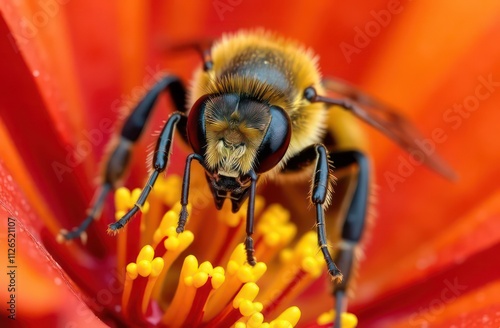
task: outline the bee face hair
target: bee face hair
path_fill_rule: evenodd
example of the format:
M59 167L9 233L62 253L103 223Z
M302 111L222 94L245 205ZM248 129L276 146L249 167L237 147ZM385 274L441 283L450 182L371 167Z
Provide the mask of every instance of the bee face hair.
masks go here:
M214 170L218 170L221 174L229 176L239 176L246 173L252 169L255 164L255 159L259 145L260 145L269 125L271 118L269 108L266 104L259 101L236 94L226 94L210 98L207 102L205 114L206 116L206 133L207 143L206 158L208 166Z

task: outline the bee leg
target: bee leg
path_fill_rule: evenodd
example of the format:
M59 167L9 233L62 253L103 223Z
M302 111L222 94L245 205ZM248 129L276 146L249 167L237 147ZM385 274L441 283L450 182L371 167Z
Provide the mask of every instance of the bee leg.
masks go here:
M356 187L352 195L345 220L343 224L341 235L342 239L339 249L335 257L335 260L344 276L342 283L333 286L333 291L336 301L336 312L335 327L340 327L340 314L346 311L347 305L345 297L345 293L349 285L353 272L353 264L355 260L355 248L361 237L364 229L367 212L369 192L369 175L370 171L368 158L361 151L340 151L336 152L331 152L330 156L336 168L340 168L354 165L358 166Z
M186 159L186 163L183 178L181 200L181 209L177 227L176 228L176 233L181 233L184 231L185 225L187 221L188 215L187 207L188 203L188 198L190 181L191 163L195 159L204 167L204 160L202 156L195 153L191 153L193 154L188 155Z
M293 157L288 160L281 172L285 174L300 171L312 164L316 159L316 164L313 179L313 186L311 196L311 200L316 208L316 222L318 239L318 243L326 262L329 274L339 283L342 279L342 273L337 267L330 254L327 247L327 241L324 214L324 206L331 192L330 187L333 178L330 169L328 152L325 146L321 144L316 144L307 147Z
M152 164L153 171L150 176L137 201L133 208L126 213L122 218L108 226L108 233L117 233L119 229L122 229L128 222L144 205L160 173L162 173L167 168L173 139L173 134L177 125L185 126L187 118L185 114L178 112L173 112L165 124L161 132L155 148Z
M314 149L315 147L317 160L313 180L313 185L311 199L316 208L316 222L318 238L318 244L325 259L329 273L337 283L342 281L342 273L337 267L328 250L323 205L325 204L329 191L330 193L329 186L331 182L331 177L328 156L328 152L325 146L321 144L313 145Z
M255 201L256 187L257 177L256 173L252 170L249 174L251 179L250 191L249 195L247 211L246 228L246 232L245 247L247 258L247 262L252 266L256 266L256 261L254 257L254 251L253 240L252 235L254 231L254 221Z
M90 207L88 211L88 215L77 228L70 232L63 229L58 237L59 240L69 240L81 237L84 242L86 237L85 231L94 220L98 218L102 210L107 194L114 188L117 183L123 176L128 166L131 153L134 144L140 136L146 124L157 98L162 91L170 90L170 95L173 103L178 112L186 112L185 102L186 94L185 88L176 76L170 75L165 77L155 84L142 100L138 103L126 120L121 130L118 144L113 150L107 162L101 187L97 189ZM183 132L182 137L187 141L187 136Z

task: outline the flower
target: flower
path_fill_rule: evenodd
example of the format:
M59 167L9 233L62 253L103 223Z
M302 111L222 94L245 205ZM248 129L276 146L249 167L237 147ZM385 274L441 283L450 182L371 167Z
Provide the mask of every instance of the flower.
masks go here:
M364 241L364 253L349 310L357 315L361 326L499 326L498 279L492 264L499 250L499 197L495 175L499 154L495 150L500 62L497 41L500 30L498 19L500 4L487 0L479 6L463 1L418 2L372 1L361 4L335 3L216 1L193 5L185 2L117 4L111 2L46 0L2 3L2 83L0 137L1 216L16 218L16 320L22 324L46 323L50 325L126 324L132 311L122 314L116 306L138 310L142 304L129 304L140 300L122 296L128 285L117 268L120 252L119 239L106 236L106 219L114 217L113 204L109 201L100 221L91 226L87 245L59 245L54 241L59 229L77 225L95 188L94 180L121 106L139 97L164 67L188 81L198 60L196 55L165 55L158 51L165 40L183 40L217 36L226 31L262 26L303 42L318 52L323 76L334 75L346 79L402 110L424 133L423 147L429 152L439 152L460 176L456 183L443 180L419 164L418 154L407 155L374 130L367 130L377 185L377 217ZM302 303L299 326L313 325L318 314L332 306L326 279L319 279L295 300ZM146 170L144 163L145 146L154 139L145 137L138 146L126 186L134 188L142 185ZM154 275L160 264L156 253L138 249L125 263L146 261ZM168 111L166 101L162 99L150 126L158 127ZM202 275L220 276L220 269L199 265ZM183 161L173 161L168 173L180 173ZM194 213L186 229L200 229ZM206 245L208 237L195 234L195 243ZM2 286L1 301L11 296ZM160 316L158 308L151 308L152 315ZM173 151L183 154L182 145Z

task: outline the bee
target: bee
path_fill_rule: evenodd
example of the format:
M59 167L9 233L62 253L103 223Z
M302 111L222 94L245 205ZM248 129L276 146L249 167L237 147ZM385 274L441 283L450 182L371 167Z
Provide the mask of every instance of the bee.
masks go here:
M347 116L331 110L332 106L342 108L378 129L410 152L418 149L419 134L413 126L394 110L366 95L344 82L334 79L322 79L315 55L298 43L261 30L240 32L224 36L210 47L202 51L203 64L195 73L189 94L178 76L168 75L158 82L134 108L122 127L119 142L112 152L105 169L104 178L88 216L79 227L70 232L63 231L63 237L69 240L82 235L87 227L99 214L106 195L124 175L134 144L141 134L160 94L165 91L170 95L176 110L168 118L158 138L152 159L150 176L135 206L119 220L109 225L108 232L115 233L124 227L127 223L143 206L158 177L168 166L174 132L178 130L182 139L192 147L192 153L187 156L182 186L180 215L177 228L178 233L183 232L188 216L187 210L191 167L193 160L202 166L217 209L221 209L227 199L236 213L248 198L245 245L247 261L250 265L255 265L253 241L256 188L258 182L265 179L285 179L292 176L312 179L309 198L314 209L319 247L325 259L329 273L335 280L333 291L336 301L338 314L342 312L342 305L346 289L349 284L354 260L354 250L361 238L367 214L370 184L370 161L357 140L346 140L341 130L355 123ZM332 162L336 169L355 167L355 188L345 200L347 210L342 224L340 245L334 260L327 247L327 236L325 224L325 209L331 201L334 177ZM451 176L450 171L437 155L425 156L424 163L445 176Z

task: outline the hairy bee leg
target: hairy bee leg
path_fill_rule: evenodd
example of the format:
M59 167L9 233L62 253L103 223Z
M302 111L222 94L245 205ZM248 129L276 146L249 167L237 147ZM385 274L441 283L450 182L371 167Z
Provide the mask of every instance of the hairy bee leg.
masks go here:
M186 104L186 90L180 79L173 75L167 75L152 87L127 118L121 132L122 137L132 142L136 142L142 133L151 114L155 106L154 106L161 93L167 91L177 112L186 113L187 109ZM187 137L185 131L185 127L180 125L184 122L179 122L179 129L184 140L187 141Z
M323 205L327 198L329 184L331 179L328 158L328 152L325 146L321 144L314 145L317 156L317 160L313 180L313 187L311 196L311 200L316 208L316 219L318 239L318 243L326 262L329 274L339 283L342 279L342 274L333 260L327 246L327 240Z
M124 227L128 222L144 205L160 173L162 173L168 167L169 157L172 145L173 134L177 125L181 122L180 126L185 127L187 118L183 113L175 112L169 117L162 130L156 145L153 157L152 166L154 170L151 174L136 203L133 208L126 213L123 217L116 222L109 225L108 230L109 233L115 233L120 229Z
M336 168L340 168L354 165L358 166L356 187L352 196L343 225L341 234L342 240L338 251L335 258L335 261L344 275L344 278L342 282L333 286L333 291L336 301L336 312L335 327L340 327L340 314L346 311L347 305L345 294L351 280L353 273L353 266L355 259L355 249L361 238L364 229L367 213L369 194L369 179L370 171L368 157L361 152L353 150L354 151L347 151L331 152L330 156Z
M253 240L252 236L254 232L254 222L255 200L257 176L255 172L251 171L250 173L251 183L247 209L246 230L245 247L247 258L247 262L252 266L256 266L256 261L254 257L254 249Z
M329 192L328 188L331 178L328 152L325 146L321 144L317 144L307 147L293 157L288 160L281 172L284 173L299 171L308 166L316 159L316 164L313 179L313 185L311 199L316 208L316 221L318 240L318 244L326 261L329 274L337 281L342 280L342 274L331 257L327 247L327 240L323 205L327 198Z
M186 93L184 86L176 76L168 75L161 79L158 83L154 85L146 95L136 106L126 120L121 130L119 142L112 152L107 162L103 182L100 188L96 190L92 204L88 211L88 215L77 228L70 232L62 230L60 234L61 239L71 240L80 237L90 225L99 215L102 210L106 196L115 186L118 181L122 178L128 166L131 153L134 144L142 133L156 101L160 93L163 91L169 90L175 108L180 112L184 112L187 110L185 105ZM187 141L186 133L182 133L183 139Z
M184 232L185 225L187 221L188 215L187 207L188 203L188 199L189 191L190 180L191 164L193 160L197 160L204 167L204 160L202 156L194 153L187 156L183 179L181 199L181 210L176 231L178 233Z

